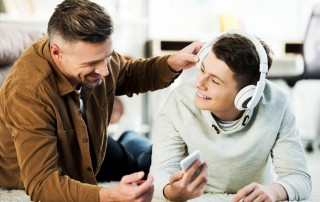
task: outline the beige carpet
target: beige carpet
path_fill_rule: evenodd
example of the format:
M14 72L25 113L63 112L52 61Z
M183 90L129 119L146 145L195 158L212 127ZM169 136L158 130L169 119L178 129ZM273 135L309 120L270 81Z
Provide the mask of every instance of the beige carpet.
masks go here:
M4 190L0 188L0 202L30 202L30 199L28 195L27 196L23 190ZM220 202L231 201L232 199L232 195L223 194L219 195L214 195L205 194L199 198L191 200L189 201L200 202L205 202L209 201ZM167 201L160 199L153 198L152 202L167 202Z
M30 202L30 199L28 195L27 196L24 190L8 190L1 188L0 189L0 202ZM229 194L205 194L200 197L199 197L189 201L192 202L213 202L211 201L218 202L230 202L232 199L233 195ZM320 193L312 193L311 197L307 200L303 200L303 202L320 202ZM113 185L113 183L102 183L104 184L100 184L100 186L109 187ZM151 202L166 202L166 201L159 199L154 198Z

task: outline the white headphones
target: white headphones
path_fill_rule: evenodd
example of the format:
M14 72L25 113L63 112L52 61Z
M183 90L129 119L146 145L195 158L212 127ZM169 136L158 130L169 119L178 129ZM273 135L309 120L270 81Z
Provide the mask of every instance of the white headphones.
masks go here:
M235 107L239 110L252 109L257 105L263 93L264 88L265 84L266 75L268 71L268 60L266 52L259 40L254 36L239 30L231 30L221 34L221 36L228 34L237 34L243 36L249 40L253 43L258 54L260 63L259 68L260 76L259 80L256 85L249 85L241 89L236 96L234 102ZM198 56L200 59L197 65L200 69L203 61L212 49L212 47L216 40L213 40L206 43L198 53Z

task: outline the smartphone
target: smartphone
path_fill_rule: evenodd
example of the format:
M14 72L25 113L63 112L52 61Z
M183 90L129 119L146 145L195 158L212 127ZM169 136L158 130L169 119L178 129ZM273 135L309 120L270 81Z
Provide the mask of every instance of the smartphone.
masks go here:
M193 163L197 160L199 160L201 163L201 165L203 164L203 162L201 154L199 150L197 150L195 151L187 156L187 157L182 160L181 160L180 164L181 168L185 173ZM199 167L197 171L200 172L202 167L203 166L200 166Z

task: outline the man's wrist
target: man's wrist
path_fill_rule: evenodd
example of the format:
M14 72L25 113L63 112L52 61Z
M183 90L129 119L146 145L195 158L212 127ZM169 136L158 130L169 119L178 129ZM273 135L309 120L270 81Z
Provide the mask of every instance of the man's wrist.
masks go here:
M111 188L101 188L99 192L99 198L100 202L116 201L116 199L113 194L113 192L115 191L111 190Z
M168 65L171 71L175 73L181 73L183 71L181 70L178 71L174 69L169 65Z

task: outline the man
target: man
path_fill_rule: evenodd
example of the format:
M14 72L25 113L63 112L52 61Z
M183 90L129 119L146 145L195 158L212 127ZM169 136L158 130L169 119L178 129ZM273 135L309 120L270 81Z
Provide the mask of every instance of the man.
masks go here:
M129 96L166 87L171 84L183 69L193 66L199 58L195 55L201 44L192 44L176 54L144 60L127 61L113 50L113 27L111 18L100 6L87 0L66 0L57 6L48 24L48 37L44 37L28 48L15 64L0 91L0 187L25 189L33 201L150 201L153 194L153 177L144 172L148 166L136 161L140 157L133 154L122 145L108 137L106 129L110 119L115 95L121 95L125 94ZM96 175L101 180L121 180L117 186L110 188L102 188L97 186ZM132 139L138 143L137 147L146 149L144 141L140 144L136 138ZM131 133L129 139L133 137Z
M200 52L199 72L196 79L186 83L175 89L169 97L155 122L152 135L154 143L153 147L151 172L154 176L155 192L156 197L166 198L172 201L185 201L200 196L203 192L235 194L232 202L247 201L271 201L302 200L308 197L311 191L311 180L307 170L306 162L298 131L295 124L295 119L288 96L284 92L269 81L265 79L266 74L272 63L269 47L253 36L239 31L232 31L223 34L214 41L206 44ZM204 160L200 174L194 179L194 175L201 162L197 160L185 173L181 171L179 163L184 157L195 150L199 150Z

